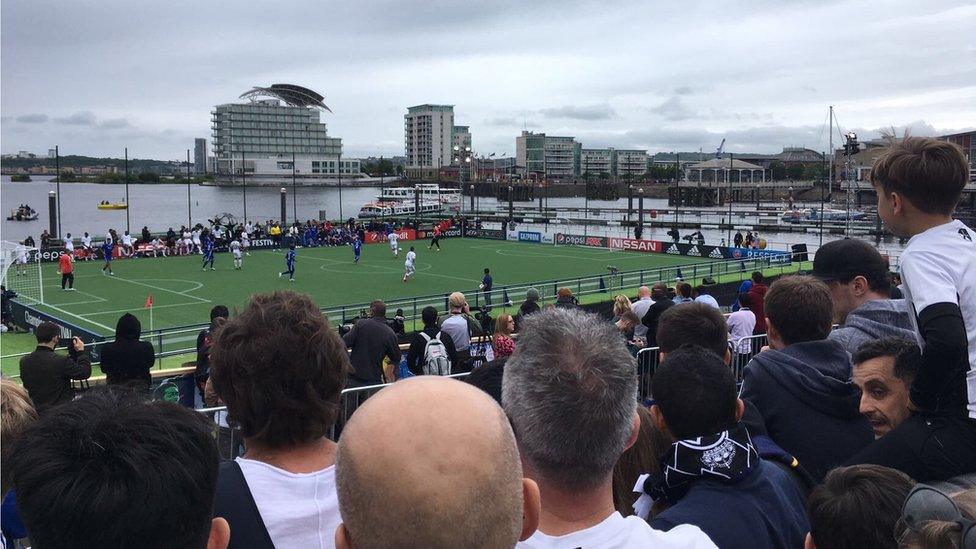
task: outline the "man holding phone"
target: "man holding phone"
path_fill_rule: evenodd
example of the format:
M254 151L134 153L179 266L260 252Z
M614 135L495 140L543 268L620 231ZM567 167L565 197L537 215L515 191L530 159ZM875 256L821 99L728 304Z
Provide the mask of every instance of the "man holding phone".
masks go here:
M35 351L22 357L19 364L21 379L31 398L38 412L42 414L53 406L70 401L74 398L74 392L71 386L71 380L87 380L91 374L91 363L82 341L74 336L68 346L69 355L60 355L54 352L61 340L61 327L52 322L42 322L35 330L35 336L38 342Z

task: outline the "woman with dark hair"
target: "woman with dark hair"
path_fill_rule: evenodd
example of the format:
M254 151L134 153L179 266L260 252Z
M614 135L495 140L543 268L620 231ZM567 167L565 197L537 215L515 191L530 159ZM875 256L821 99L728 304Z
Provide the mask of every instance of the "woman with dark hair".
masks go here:
M693 302L692 291L693 289L691 285L685 282L678 282L675 286L675 297L673 301L675 305L683 303Z
M139 391L148 392L151 382L150 371L155 360L154 348L151 342L145 341L140 341L141 331L141 322L133 315L127 312L119 320L117 324L115 341L102 346L101 353L101 369L106 375L108 385L124 385L131 386Z

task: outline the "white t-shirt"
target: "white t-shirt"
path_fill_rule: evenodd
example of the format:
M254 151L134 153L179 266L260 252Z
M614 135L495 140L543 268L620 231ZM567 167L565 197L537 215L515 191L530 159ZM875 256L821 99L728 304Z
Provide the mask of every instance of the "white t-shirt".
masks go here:
M976 419L976 248L976 233L958 219L948 223L931 228L912 237L901 257L900 263L904 297L910 305L910 316L920 347L925 347L917 325L917 315L933 304L942 303L954 303L958 305L966 324L970 370L966 373L969 417Z
M82 237L82 243L85 248L90 248L91 246L92 241L92 237L88 235L86 235Z
M236 461L241 469L259 512L274 545L283 548L334 548L334 534L342 520L339 512L334 465L313 473L296 474L282 470L262 462L238 457Z
M409 268L411 268L414 266L414 262L416 258L416 253L413 251L409 251L406 255L405 266Z
M235 258L240 258L241 254L241 244L236 239L229 244L230 249L233 254Z
M647 522L636 516L624 517L616 511L604 521L587 529L561 536L550 536L538 530L528 539L517 544L516 548L531 549L568 549L665 548L709 549L717 547L696 525L680 525L666 532L653 529Z
M392 248L396 248L397 246L398 235L395 232L391 232L388 236L388 240L391 247Z
M644 315L645 315L650 307L654 302L649 296L638 300L633 303L632 308L633 311L639 320L642 320ZM647 331L647 326L645 326L641 323L638 323L634 329L634 337L638 337L642 338L646 337Z
M64 242L66 251L70 252L69 253L69 254L73 252L74 248L73 240L70 238L65 238Z
M27 248L22 244L18 244L15 248L14 253L15 261L24 265L27 261Z
M746 354L751 352L752 340L747 338L752 336L757 322L756 315L749 308L740 308L740 310L730 314L727 318L727 324L729 328L732 342L737 353Z
M122 237L122 242L124 246L131 246L132 244L132 239L131 235L125 234Z

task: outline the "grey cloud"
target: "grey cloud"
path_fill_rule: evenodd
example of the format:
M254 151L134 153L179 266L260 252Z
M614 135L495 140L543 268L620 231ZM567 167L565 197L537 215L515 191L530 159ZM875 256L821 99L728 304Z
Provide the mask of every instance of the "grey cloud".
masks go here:
M674 95L690 95L694 93L694 89L690 86L679 86L674 89Z
M16 121L20 123L33 124L43 123L48 120L48 116L44 114L34 113L22 115L16 117Z
M617 117L616 111L608 104L597 104L593 105L568 105L559 107L542 109L538 112L548 118L560 118L582 120L605 120Z
M494 118L488 118L483 121L484 124L490 126L514 126L518 125L518 121L513 117L496 117Z
M99 123L98 127L105 129L115 129L126 128L130 126L130 123L124 118L118 118L116 119L111 119L105 120Z
M651 112L658 114L668 120L676 121L681 120L685 120L693 117L696 113L684 103L679 96L673 96L656 107L650 109Z
M55 118L55 122L68 125L93 126L96 124L96 117L94 113L90 111L81 111L73 114L67 117L59 118Z

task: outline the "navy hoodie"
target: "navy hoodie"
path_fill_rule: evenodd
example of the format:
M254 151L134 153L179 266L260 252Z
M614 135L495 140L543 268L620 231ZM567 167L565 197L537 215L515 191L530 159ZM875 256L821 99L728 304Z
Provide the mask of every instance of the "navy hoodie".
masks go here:
M819 482L828 471L844 462L873 440L873 433L867 419L859 413L860 390L852 383L850 356L838 341L822 340L793 344L781 350L769 350L756 355L745 368L740 397L752 403L759 410L771 439L798 459L799 463Z

